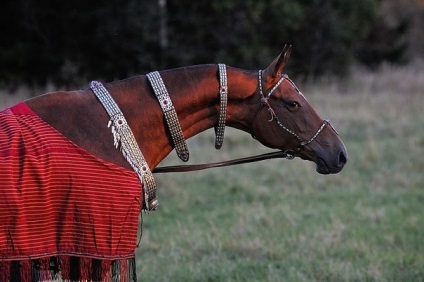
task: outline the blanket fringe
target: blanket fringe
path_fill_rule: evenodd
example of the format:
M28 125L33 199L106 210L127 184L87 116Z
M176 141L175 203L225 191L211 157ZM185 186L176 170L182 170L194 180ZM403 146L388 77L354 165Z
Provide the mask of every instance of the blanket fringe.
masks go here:
M103 260L84 257L66 256L55 256L53 257L29 260L13 261L0 261L0 281L21 282L44 281L49 281L56 280L68 282L81 281L99 281L126 282L137 281L135 265L135 258L115 260Z

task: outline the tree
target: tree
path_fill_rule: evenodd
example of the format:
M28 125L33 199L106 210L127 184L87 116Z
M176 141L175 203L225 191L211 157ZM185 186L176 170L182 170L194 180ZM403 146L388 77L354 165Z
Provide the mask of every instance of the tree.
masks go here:
M168 0L148 1L126 0L104 0L101 4L90 1L77 0L64 2L59 5L53 0L19 0L4 2L0 17L0 26L9 32L3 34L0 50L0 81L12 83L42 84L50 80L62 85L73 84L80 80L97 79L112 80L154 70L194 64L223 62L227 64L245 68L264 68L278 53L283 44L294 44L289 73L306 75L312 77L325 73L344 74L359 51L360 57L364 55L363 42L369 38L375 24L379 2L375 0L273 0L267 1L245 0L208 1Z
M140 68L146 68L154 66L157 59L156 27L154 26L157 16L156 6L149 4L142 4L135 0L118 1L114 0L106 0L100 5L91 1L76 0L64 2L59 5L53 0L36 1L32 0L20 1L7 1L7 10L2 9L3 14L0 16L2 28L9 30L0 48L0 80L13 83L44 84L48 79L60 84L71 84L80 78L101 76L106 79L112 79L121 78L133 73L137 73Z

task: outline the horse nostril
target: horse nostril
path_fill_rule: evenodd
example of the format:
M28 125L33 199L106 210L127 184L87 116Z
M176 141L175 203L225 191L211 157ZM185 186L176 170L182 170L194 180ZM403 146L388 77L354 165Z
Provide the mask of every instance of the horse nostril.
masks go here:
M343 167L346 163L347 162L347 158L345 152L341 151L339 154L339 167Z

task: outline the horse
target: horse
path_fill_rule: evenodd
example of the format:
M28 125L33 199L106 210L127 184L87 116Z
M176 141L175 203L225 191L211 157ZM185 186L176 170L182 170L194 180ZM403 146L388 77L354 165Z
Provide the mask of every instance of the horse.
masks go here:
M346 147L329 121L321 118L312 107L302 93L283 71L290 56L291 46L286 46L277 58L264 70L254 71L212 64L182 67L133 77L104 84L96 82L86 89L48 93L22 102L1 112L0 141L0 195L0 221L3 227L0 231L0 280L30 281L48 279L60 275L64 280L121 281L136 281L134 255L137 243L138 216L142 209L157 210L154 181L151 171L174 149L185 162L189 155L185 140L215 126L217 135L217 149L222 145L225 126L242 130L267 147L277 149L289 158L298 157L315 163L317 173L330 174L341 172L348 159Z

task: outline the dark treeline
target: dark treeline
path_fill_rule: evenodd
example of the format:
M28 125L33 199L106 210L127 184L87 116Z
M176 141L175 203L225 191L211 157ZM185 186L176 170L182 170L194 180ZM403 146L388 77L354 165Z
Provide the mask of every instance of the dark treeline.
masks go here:
M404 38L409 26L407 20L388 25L379 11L381 3L377 0L278 0L266 1L246 0L206 1L170 0L143 1L137 0L105 0L100 2L79 0L58 2L54 0L7 0L1 4L0 23L2 30L0 50L0 80L4 85L29 84L43 84L48 80L59 84L70 85L81 79L97 79L112 80L156 70L194 64L224 62L229 65L255 69L266 66L278 53L285 42L294 45L290 67L291 74L300 74L310 77L325 73L344 74L351 63L356 60L374 68L382 61L403 62L408 43Z

